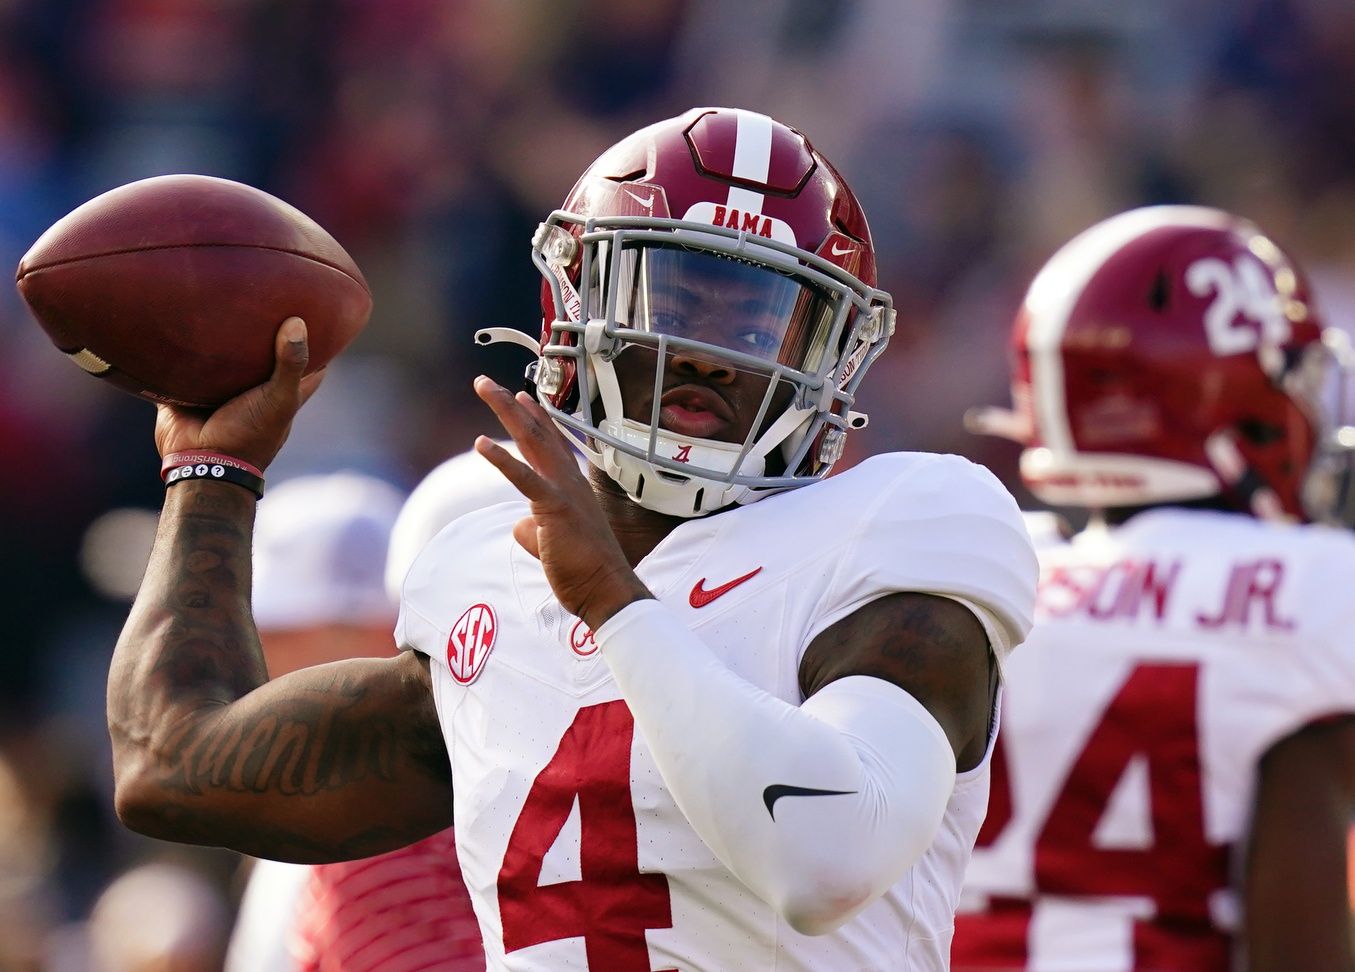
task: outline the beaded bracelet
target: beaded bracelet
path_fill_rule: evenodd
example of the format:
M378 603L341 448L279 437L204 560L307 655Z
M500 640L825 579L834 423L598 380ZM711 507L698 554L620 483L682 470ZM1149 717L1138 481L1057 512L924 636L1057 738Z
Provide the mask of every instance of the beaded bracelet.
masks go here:
M162 477L167 487L179 482L194 480L211 480L230 483L250 490L258 498L262 498L265 480L251 464L227 456L208 453L177 453L166 457L162 472ZM179 460L189 458L201 460L196 462Z

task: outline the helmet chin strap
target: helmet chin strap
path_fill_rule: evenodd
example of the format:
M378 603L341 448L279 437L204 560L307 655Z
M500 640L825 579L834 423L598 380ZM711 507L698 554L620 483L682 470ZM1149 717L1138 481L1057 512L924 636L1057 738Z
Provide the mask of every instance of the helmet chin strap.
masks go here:
M667 430L626 418L619 384L610 356L590 353L587 357L603 411L603 420L596 424L601 435L595 442L597 459L590 458L640 506L668 515L684 517L701 516L733 504L747 505L772 492L684 471L669 464L660 465L617 448L608 438L622 442L648 454L653 442L653 454L726 476L761 476L765 472L767 455L813 416L813 409L786 408L754 443L737 470L734 466L745 444L676 436ZM593 329L594 322L590 320L585 333Z
M704 515L731 505L749 505L778 490L758 489L698 474L688 474L663 467L621 450L604 439L597 439L597 465L640 506L671 516L692 517ZM648 452L652 438L656 456L684 455L690 465L731 475L756 477L764 474L767 454L813 414L811 410L790 408L777 418L750 450L737 470L733 468L744 445L715 440L679 438L664 429L651 430L648 425L629 419L604 420L598 428L603 435Z
M749 488L697 475L687 475L670 471L620 449L607 440L600 440L597 445L603 471L619 485L633 501L645 508L671 516L688 517L700 516L740 501ZM690 463L709 469L732 470L742 448L741 444L704 440L679 440L662 428L652 434L649 426L629 419L609 420L600 423L599 431L609 438L616 439L648 452L652 439L656 455L684 455ZM749 454L741 468L749 475L761 475L765 462Z

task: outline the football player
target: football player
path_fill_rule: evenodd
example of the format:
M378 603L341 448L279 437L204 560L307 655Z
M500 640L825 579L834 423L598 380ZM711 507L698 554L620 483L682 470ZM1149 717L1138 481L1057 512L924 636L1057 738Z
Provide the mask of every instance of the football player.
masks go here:
M1027 632L1038 566L1014 501L990 473L955 456L884 454L828 479L850 429L866 421L853 407L857 387L894 329L890 297L875 286L875 258L864 213L840 175L800 132L751 111L710 107L648 126L602 154L534 237L533 255L544 276L542 338L496 328L481 340L512 340L532 350L533 397L479 378L475 387L521 450L523 462L486 438L476 446L524 496L461 518L422 549L404 581L396 660L348 661L263 682L248 605L249 536L257 475L281 446L294 411L309 392L303 322L291 318L280 327L274 378L208 415L161 408L156 442L173 470L154 558L116 651L108 690L120 816L135 828L167 839L219 843L280 859L320 860L373 854L455 824L457 849L493 969L539 970L945 968L963 868L984 812L1000 664ZM561 431L590 461L586 479Z
M1042 544L1036 631L1007 668L989 811L969 867L953 950L954 969L1215 971L1353 969L1344 839L1355 805L1355 550L1346 496L1354 431L1333 417L1329 382L1344 385L1350 357L1342 335L1324 327L1299 266L1251 222L1202 207L1149 207L1109 218L1067 243L1034 278L1014 325L1013 412L980 410L973 424L1022 441L1021 474L1034 495L1048 504L1090 511L1090 525L1069 541Z

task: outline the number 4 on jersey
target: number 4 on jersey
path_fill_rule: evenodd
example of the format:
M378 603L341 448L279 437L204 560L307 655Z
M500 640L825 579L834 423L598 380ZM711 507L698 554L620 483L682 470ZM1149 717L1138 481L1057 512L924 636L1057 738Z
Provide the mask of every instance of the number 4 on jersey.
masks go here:
M1143 896L1155 902L1155 920L1134 923L1135 968L1202 969L1226 967L1226 942L1210 925L1209 896L1227 885L1227 847L1207 841L1197 718L1199 665L1158 663L1137 665L1108 704L1069 771L1034 842L1034 885L1036 893L1063 896ZM1139 850L1098 846L1093 836L1123 775L1137 756L1147 763L1148 805L1142 811L1152 833L1152 844ZM1014 816L1005 754L1000 746L994 757L989 814L976 842L980 848L994 843ZM1162 934L1162 926L1172 926L1171 934Z
M670 897L665 875L639 872L637 828L630 788L630 763L634 720L623 700L581 708L559 743L556 753L536 777L510 837L498 879L498 894L505 952L560 939L582 937L590 969L623 972L651 969L645 935L647 929L672 927ZM542 862L572 812L577 798L580 824L580 880L541 885Z

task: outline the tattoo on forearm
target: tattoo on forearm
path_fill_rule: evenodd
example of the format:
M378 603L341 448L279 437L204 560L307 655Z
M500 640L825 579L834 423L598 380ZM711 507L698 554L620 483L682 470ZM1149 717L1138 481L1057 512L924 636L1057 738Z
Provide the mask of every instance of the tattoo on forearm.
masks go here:
M175 621L170 627L163 652L156 658L151 674L152 679L162 680L164 686L175 696L186 692L223 702L230 701L247 693L266 680L266 671L252 644L242 641L242 635L231 636L225 631L216 632L216 641L205 641L200 628Z
M153 670L172 691L203 691L207 697L226 701L244 694L267 679L253 627L243 606L249 595L250 545L248 533L236 522L208 516L186 515L167 569L172 572L162 585L161 612L173 619ZM215 497L199 494L196 505L210 507Z
M166 743L161 785L196 795L216 787L241 792L304 796L370 779L393 780L401 742L398 728L387 719L344 720L337 707L357 702L353 687L335 678L329 699L289 700L285 712L266 712L230 720L196 720Z
M350 720L336 727L337 712L359 703L360 688L339 677L317 675L301 697L291 697L274 708L226 712L224 706L245 696L267 680L262 655L245 603L249 595L249 531L234 519L212 515L232 499L201 492L183 515L159 583L158 616L172 618L147 659L147 687L172 702L202 705L174 731L163 731L155 747L161 786L195 796L209 789L305 796L372 777L391 778L397 741L394 727L380 719Z
M194 490L190 483L166 505L166 520L141 589L115 651L109 681L108 713L120 793L140 830L169 839L218 844L251 853L310 860L362 856L405 843L448 815L433 801L414 809L388 806L386 794L421 787L436 793L450 784L450 773L426 679L392 677L386 660L354 660L293 673L284 685L270 685L249 608L251 538L245 496L224 490Z

